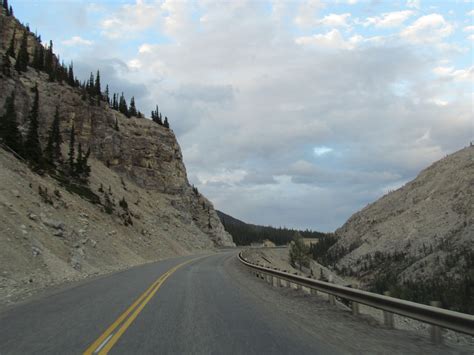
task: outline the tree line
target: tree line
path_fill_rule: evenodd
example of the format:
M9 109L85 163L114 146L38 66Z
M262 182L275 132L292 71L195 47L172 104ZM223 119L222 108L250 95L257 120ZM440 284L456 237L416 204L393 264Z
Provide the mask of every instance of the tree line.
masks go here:
M56 107L55 115L50 128L48 132L47 143L44 149L41 143L38 132L39 124L39 108L40 102L38 86L33 87L34 96L33 103L28 116L28 129L25 137L23 137L19 129L17 119L17 114L15 104L15 90L6 99L4 107L4 114L0 119L0 142L10 149L19 157L27 161L34 171L41 173L47 172L60 177L66 177L77 183L88 185L91 170L88 164L88 160L90 153L90 147L85 152L80 142L76 146L75 141L75 129L73 124L70 131L69 146L69 151L67 160L63 158L61 147L63 140L61 134L59 109Z
M48 75L49 81L54 82L64 83L81 91L81 96L84 101L88 100L90 104L100 106L102 102L106 103L108 107L121 113L128 118L134 117L139 118L146 117L136 108L135 98L132 96L128 105L123 92L110 94L108 85L106 85L105 91L102 93L100 73L98 69L95 76L91 72L88 80L82 82L78 80L74 73L74 66L72 62L67 66L53 51L53 43L51 40L48 46L44 46L41 41L41 36L34 34L37 43L35 44L33 56L31 57L28 51L28 39L30 32L29 27L26 25L20 43L19 48L16 48L16 43L17 29L15 28L7 50L2 59L2 73L6 76L11 76L13 68L19 73L26 72L29 66L38 71L44 72ZM170 127L168 117L162 118L162 114L158 110L158 105L151 113L151 117L154 122L169 129ZM2 0L2 10L8 16L13 16L13 9L8 4L8 0ZM16 61L12 65L12 58Z
M266 240L270 240L276 245L285 245L291 242L294 238L295 234L298 234L305 238L321 238L327 234L318 231L304 230L304 231L282 227L277 228L269 226L264 226L249 224L236 219L217 210L217 213L226 231L232 236L233 240L236 245L249 245L252 243L260 243Z

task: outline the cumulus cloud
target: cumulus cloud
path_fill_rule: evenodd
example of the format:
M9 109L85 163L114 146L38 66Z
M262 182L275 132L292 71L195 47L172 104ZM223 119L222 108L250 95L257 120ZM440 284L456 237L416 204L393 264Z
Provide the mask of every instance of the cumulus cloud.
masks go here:
M429 14L419 18L411 25L407 27L401 32L401 36L412 43L432 43L439 42L453 33L454 29L453 25L447 22L441 14Z
M401 25L410 17L415 13L409 9L404 11L399 11L384 13L380 16L372 17L367 18L365 22L364 21L364 26L368 26L372 25L376 27L383 28L397 27Z
M158 3L149 3L142 0L137 0L135 4L126 4L121 7L120 10L112 14L101 21L102 33L106 36L113 39L124 38L128 38L137 34L159 23L161 8Z
M310 36L304 36L296 38L295 41L297 44L305 46L314 46L323 48L338 49L345 49L349 50L355 48L357 44L363 40L362 36L358 35L354 35L347 40L343 37L340 31L336 29L334 29L324 34L317 34Z
M371 14L370 26L358 27L347 14L335 14L340 8L331 8L329 2L305 1L297 4L274 0L270 8L263 2L223 2L206 0L185 5L178 1L139 2L110 10L100 24L110 48L103 49L89 46L91 53L73 61L80 77L86 77L99 66L104 82L110 83L112 91L125 91L127 97L134 95L141 110L148 113L157 103L164 115L168 116L181 145L190 180L222 210L250 222L330 230L340 226L349 215L387 191L413 178L419 170L469 141L472 123L472 68L465 68L454 60L460 52L440 48L440 44L453 46L449 36L454 29L440 14L421 16L405 28L399 29L416 13L415 9ZM114 46L118 37L132 49L121 60L111 59L125 55ZM167 36L166 44L156 38L157 34ZM448 60L440 63L440 52ZM105 26L107 20L117 25Z
M321 19L316 21L316 23L322 25L332 27L348 27L349 25L348 20L352 14L348 13L344 13L342 14L330 14L325 16Z
M73 36L72 38L65 40L64 39L61 43L66 46L91 46L93 43L93 41L88 40L84 39L79 36Z
M421 7L421 0L407 0L407 4L406 2L407 7L411 8L420 9Z

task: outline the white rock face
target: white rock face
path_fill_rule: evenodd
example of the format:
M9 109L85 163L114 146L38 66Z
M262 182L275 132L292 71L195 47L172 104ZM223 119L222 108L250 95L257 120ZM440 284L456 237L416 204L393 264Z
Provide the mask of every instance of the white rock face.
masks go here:
M336 266L347 273L354 273L360 277L370 278L377 269L376 262L367 260L378 252L381 259L387 260L395 267L399 267L399 280L414 280L435 278L443 274L456 278L463 277L462 273L469 272L473 274L469 253L474 251L474 147L470 146L440 160L421 172L418 177L401 188L384 196L355 214L335 233L340 239L330 250L335 256L338 250L342 254Z

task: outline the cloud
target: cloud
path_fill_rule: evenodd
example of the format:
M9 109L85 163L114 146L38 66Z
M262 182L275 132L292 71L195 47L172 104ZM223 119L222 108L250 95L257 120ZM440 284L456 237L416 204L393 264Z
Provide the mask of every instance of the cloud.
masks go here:
M329 230L338 227L356 210L414 177L422 168L471 141L472 113L472 68L466 68L457 59L469 54L452 49L466 44L448 35L455 29L441 15L433 14L420 17L401 30L395 26L402 26L417 13L415 9L388 12L380 11L370 16L372 23L364 28L352 22L353 16L337 17L348 2L340 0L335 7L330 2L308 1L298 3L273 1L271 10L267 3L255 1L227 2L205 0L188 4L168 1L138 2L131 5L115 6L100 22L104 36L98 44L82 48L74 62L78 74L82 79L99 67L104 83L109 83L112 91L124 91L127 97L134 95L141 111L148 112L158 103L161 112L169 118L180 143L190 180L222 210L250 222ZM103 27L105 19L117 25Z
M142 0L137 0L135 4L128 4L122 5L118 11L112 14L101 21L102 34L109 38L115 39L132 37L141 32L153 26L157 26L159 25L158 21L161 13L161 9L158 3L149 3Z
M401 37L413 43L432 43L439 42L453 33L454 27L446 21L442 15L438 14L429 14L431 15L426 15L419 18L411 25L405 28L401 33Z
M467 26L463 28L463 31L466 32L473 32L474 30L474 25L469 25L471 26Z
M345 13L343 14L331 14L327 15L323 18L321 20L317 20L316 23L322 25L330 27L349 27L348 20L351 15L350 13Z
M294 19L295 24L301 27L309 27L315 24L316 20L316 16L318 12L326 6L322 0L305 0L299 5L296 17Z
M468 16L474 16L474 10L472 10L468 12L465 14Z
M316 146L318 147L314 147L313 150L315 155L320 156L324 155L333 151L333 149L325 146Z
M61 43L66 46L91 46L93 43L93 41L88 40L84 39L79 36L73 36L73 37L67 40L63 40Z
M304 46L313 46L322 48L337 49L344 49L349 50L355 48L357 44L363 40L362 36L356 35L349 38L349 40L345 40L339 30L334 29L324 34L317 34L310 36L304 36L296 38L295 41L298 44Z
M384 13L380 16L372 17L367 18L365 22L364 21L364 26L368 26L372 25L376 27L383 28L388 28L401 26L406 20L414 14L414 12L410 10L406 10L402 11L398 11L394 12Z
M421 7L421 0L407 0L406 6L410 8L420 9Z
M433 69L433 72L443 79L448 80L452 80L460 82L465 82L472 83L474 80L474 66L465 69L461 69L455 70L454 67L445 67L441 66Z

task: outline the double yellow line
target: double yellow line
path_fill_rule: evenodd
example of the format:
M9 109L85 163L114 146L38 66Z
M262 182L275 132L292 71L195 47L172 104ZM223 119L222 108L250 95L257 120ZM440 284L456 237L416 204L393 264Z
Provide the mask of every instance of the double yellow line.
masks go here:
M83 355L91 355L95 354L106 355L136 318L166 280L169 277L179 268L189 263L205 257L206 256L200 256L202 257L195 258L182 263L170 269L155 281L131 306L112 323L102 335L98 338L84 351Z

